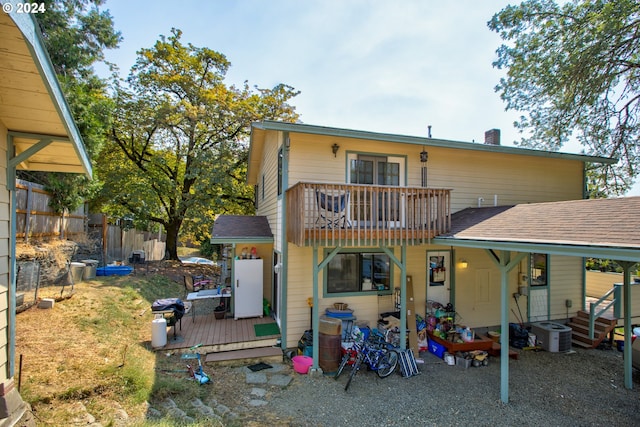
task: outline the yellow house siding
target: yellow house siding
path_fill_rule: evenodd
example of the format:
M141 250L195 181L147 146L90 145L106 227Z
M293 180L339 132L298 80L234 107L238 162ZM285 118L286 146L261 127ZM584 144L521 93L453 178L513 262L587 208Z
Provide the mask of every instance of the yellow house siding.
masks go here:
M266 216L270 224L275 237L278 238L279 234L276 229L279 225L277 210L278 199L277 198L277 154L279 146L280 134L276 132L270 132L266 134L265 139L261 162L261 168L258 174L258 204L257 215ZM264 199L261 197L264 191Z
M582 272L584 268L582 258L575 257L551 255L549 259L550 268L549 275L550 299L550 319L554 319L558 320L567 319L574 315L581 308L582 302ZM567 300L572 300L572 307L567 309L565 302Z
M311 310L306 300L313 296L313 281L312 252L311 248L302 248L289 243L288 247L289 261L287 264L287 279L288 277L286 306L287 314L287 329L286 344L287 348L296 347L298 342L304 331L311 328Z
M452 189L452 203L454 211L469 207L477 207L479 196L484 199L483 206L493 206L495 194L499 205L507 205L521 203L579 199L583 197L583 163L578 161L519 155L504 155L497 153L478 152L437 148L430 150L429 173L429 187ZM416 165L409 165L409 169L414 171L420 167L416 153L408 157ZM419 175L413 179L419 183Z
M406 266L407 264L407 276L411 276L414 296L414 305L416 313L421 316L425 316L426 312L427 290L426 281L427 274L426 265L426 251L434 249L423 246L409 246L406 251L407 257ZM400 285L400 273L398 270L395 276L395 283L398 288Z
M583 165L581 161L563 159L433 147L428 147L429 159L427 163L429 187L452 189L452 208L454 212L469 207L477 206L479 197L484 199L484 206L493 205L495 195L499 205L578 199L583 198ZM415 145L304 134L291 134L291 147L289 177L289 184L293 185L300 181L345 183L347 167L346 154L352 152L392 156L402 156L406 158L407 186L421 186L421 165L419 152L424 148ZM335 158L331 151L331 146L335 143L341 146Z
M354 146L366 147L363 141L340 138L331 138L305 134L290 134L289 187L300 181L339 183L344 183L346 178L346 167L345 148L350 150ZM335 158L331 151L332 143L337 143L341 147Z
M579 199L583 197L583 162L579 160L435 147L425 147L429 154L428 169L428 187L452 189L452 212L478 206L478 198L484 198L483 206L492 206L496 195L498 205ZM419 154L423 147L409 144L297 133L291 131L288 170L288 187L300 182L346 183L348 166L347 155L356 153L405 158L405 174L401 177L407 186L421 187L421 163ZM500 271L484 250L457 248L449 268L455 269L456 285L455 302L460 321L470 327L492 326L500 324ZM313 295L313 282L312 249L288 244L287 273L287 335L285 339L287 347L295 347L303 332L311 327L310 309L306 301ZM261 168L257 181L262 186L262 175L265 175L265 200L260 199L258 214L268 216L275 235L275 248L281 251L281 239L282 198L277 199L277 152L282 143L283 133L266 131ZM551 318L566 315L565 299L572 299L574 310L578 306L580 271L580 258L553 257L551 264L550 293L555 300L551 308ZM335 302L344 302L354 309L358 321L365 321L374 327L380 313L394 310L393 296L378 297L374 295L324 298L322 294L322 272L319 277L320 295L320 315ZM416 313L425 315L425 303L429 297L426 285L426 251L451 249L428 246L407 247L407 274L412 276ZM518 277L527 270L525 259L520 266L509 273L508 312L510 322L518 322L515 313L519 312L512 294L518 291ZM527 297L519 297L518 302L526 321ZM394 286L400 286L400 270L394 267ZM456 261L465 257L469 266L463 271ZM340 147L335 158L330 148L334 143ZM324 248L318 248L320 261L324 255ZM396 247L395 254L400 258L400 248Z
M467 261L468 265L467 269L461 269L455 259L451 261L455 269L455 309L458 315L458 320L465 325L473 328L500 324L501 320L499 307L501 303L501 273L486 251L462 248L457 248L456 253L456 259L463 258ZM517 308L514 299L510 296L518 290L517 278L519 268L515 268L509 275L508 295L509 299L509 322L517 322L516 318L511 309L517 312ZM522 309L527 308L523 299L520 303Z

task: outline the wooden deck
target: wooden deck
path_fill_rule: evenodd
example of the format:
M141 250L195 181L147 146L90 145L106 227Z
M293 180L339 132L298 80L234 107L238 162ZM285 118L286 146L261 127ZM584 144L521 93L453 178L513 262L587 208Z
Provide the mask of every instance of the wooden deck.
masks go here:
M186 352L192 347L198 345L199 353L215 353L259 348L274 347L281 334L258 337L255 334L254 325L259 324L275 323L273 319L268 317L240 319L236 320L232 318L222 319L216 319L213 313L205 315L195 316L192 321L192 316L188 313L182 318L182 322L176 325L176 337L175 339L173 326L167 328L167 345L156 350L161 351L168 350Z
M451 189L334 183L299 182L286 191L287 207L287 240L299 246L333 246L339 243L347 246L364 247L375 244L396 245L420 245L432 238L449 231L451 227Z

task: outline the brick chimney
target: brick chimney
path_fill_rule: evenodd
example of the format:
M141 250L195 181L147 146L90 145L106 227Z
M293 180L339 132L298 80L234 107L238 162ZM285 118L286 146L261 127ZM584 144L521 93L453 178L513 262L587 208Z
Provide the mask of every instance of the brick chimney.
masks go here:
M488 145L500 145L500 130L498 129L492 129L485 132L485 139L484 143Z

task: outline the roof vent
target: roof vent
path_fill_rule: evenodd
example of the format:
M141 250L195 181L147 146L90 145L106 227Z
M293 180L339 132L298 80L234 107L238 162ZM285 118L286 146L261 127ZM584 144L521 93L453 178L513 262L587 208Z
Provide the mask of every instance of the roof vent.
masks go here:
M484 143L488 145L500 145L500 130L498 129L492 129L485 132L485 139Z

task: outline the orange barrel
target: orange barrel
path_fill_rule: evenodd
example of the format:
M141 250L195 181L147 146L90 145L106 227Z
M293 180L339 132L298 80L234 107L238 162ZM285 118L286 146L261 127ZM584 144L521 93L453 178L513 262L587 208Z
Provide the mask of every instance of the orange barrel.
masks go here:
M319 358L318 362L320 367L326 373L336 372L339 366L341 359L341 335L332 335L319 333Z

